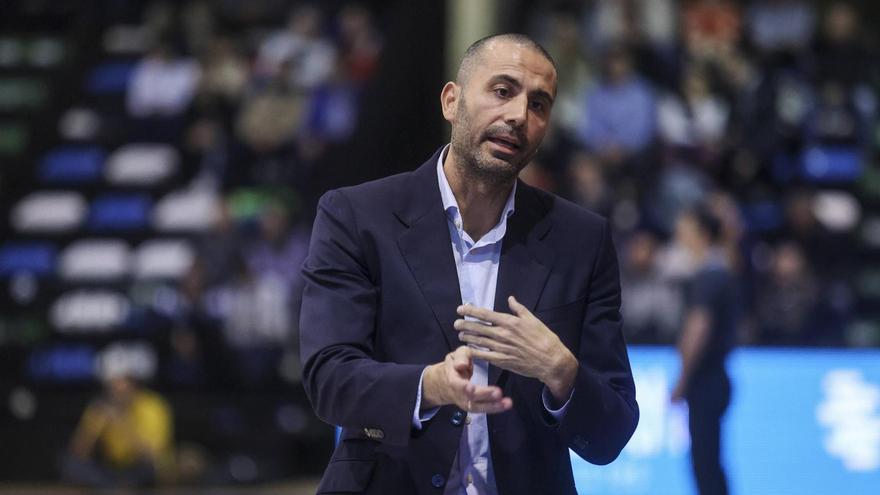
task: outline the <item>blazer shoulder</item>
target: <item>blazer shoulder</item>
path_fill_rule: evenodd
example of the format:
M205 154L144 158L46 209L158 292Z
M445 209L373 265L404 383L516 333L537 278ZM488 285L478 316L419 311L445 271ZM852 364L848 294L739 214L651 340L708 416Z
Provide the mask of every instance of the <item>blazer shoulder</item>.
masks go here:
M392 207L394 198L402 191L406 190L406 186L413 172L409 171L354 185L341 187L329 190L322 195L321 201L329 201L329 197L343 197L355 212L369 212Z

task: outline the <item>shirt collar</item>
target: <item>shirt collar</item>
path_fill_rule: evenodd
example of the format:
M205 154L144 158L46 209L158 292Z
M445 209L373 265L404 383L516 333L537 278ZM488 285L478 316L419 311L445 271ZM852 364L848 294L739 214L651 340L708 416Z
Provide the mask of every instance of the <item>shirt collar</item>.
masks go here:
M443 164L450 146L448 143L439 154L437 165L437 173L443 207L449 219L455 223L456 221L460 225L461 218L458 204L449 184L443 169ZM502 239L506 231L506 219L514 213L515 194L517 187L516 180L508 197L501 217L498 223L487 233L481 238L477 244L482 245L496 242Z

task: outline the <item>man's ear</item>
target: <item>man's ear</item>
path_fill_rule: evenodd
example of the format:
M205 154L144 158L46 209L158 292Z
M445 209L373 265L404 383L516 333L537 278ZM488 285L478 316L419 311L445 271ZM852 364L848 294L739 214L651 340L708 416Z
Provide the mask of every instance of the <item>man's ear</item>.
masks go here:
M440 95L442 112L444 119L451 123L455 120L458 103L460 96L461 87L454 82L450 81L445 84Z

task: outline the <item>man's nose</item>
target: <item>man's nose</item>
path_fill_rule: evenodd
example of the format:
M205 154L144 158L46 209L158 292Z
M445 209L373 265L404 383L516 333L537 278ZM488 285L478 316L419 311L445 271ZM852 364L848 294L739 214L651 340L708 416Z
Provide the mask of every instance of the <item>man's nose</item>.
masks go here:
M518 128L525 125L528 115L528 99L525 94L521 94L516 97L510 99L507 104L506 107L505 121L513 127Z

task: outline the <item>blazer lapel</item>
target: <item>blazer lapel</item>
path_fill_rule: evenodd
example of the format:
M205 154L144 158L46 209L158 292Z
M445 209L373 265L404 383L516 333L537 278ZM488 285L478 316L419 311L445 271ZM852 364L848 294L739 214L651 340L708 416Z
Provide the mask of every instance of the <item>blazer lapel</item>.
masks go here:
M451 240L437 182L436 167L439 151L411 175L411 187L401 195L395 214L408 228L398 237L398 246L423 295L431 308L450 350L457 348L460 342L452 324L457 317L456 309L461 303L458 275L451 247Z
M553 250L543 239L551 226L546 206L542 204L533 190L520 181L517 187L514 214L508 219L508 228L503 241L497 281L494 307L497 312L511 312L506 298L512 295L531 311L534 311L549 274L551 262L553 258ZM489 369L489 384L496 384L503 370L490 364Z

